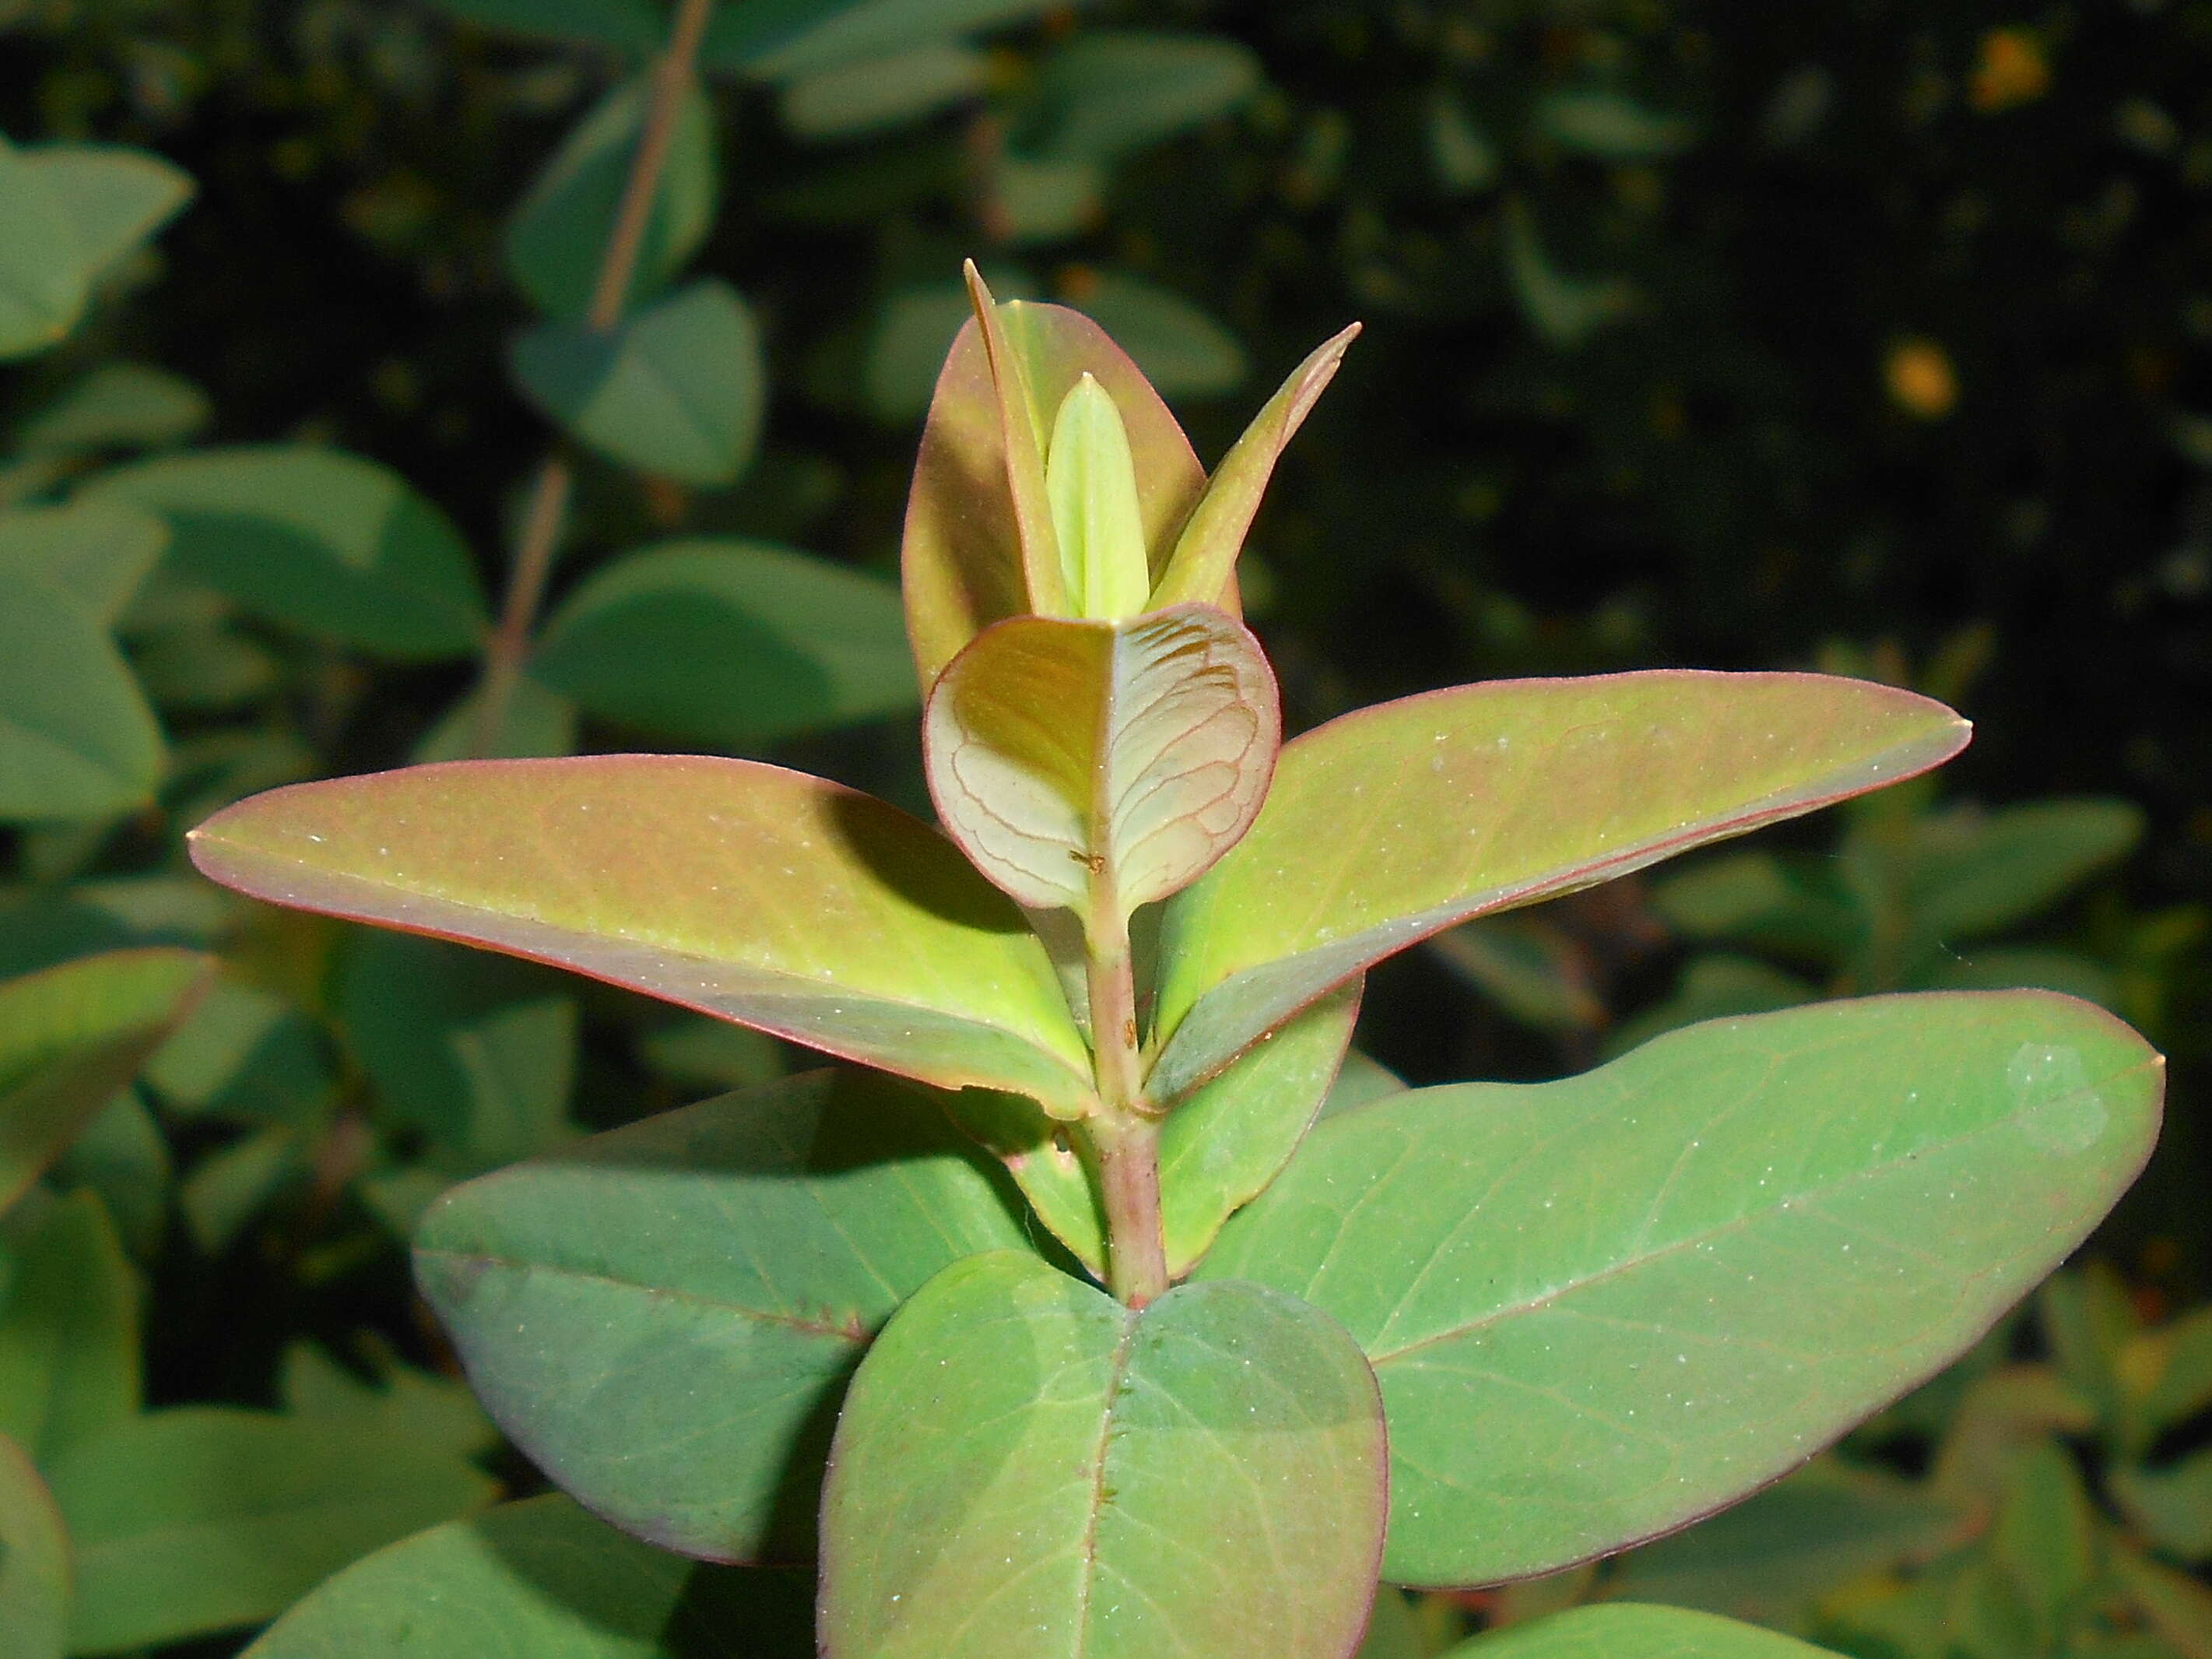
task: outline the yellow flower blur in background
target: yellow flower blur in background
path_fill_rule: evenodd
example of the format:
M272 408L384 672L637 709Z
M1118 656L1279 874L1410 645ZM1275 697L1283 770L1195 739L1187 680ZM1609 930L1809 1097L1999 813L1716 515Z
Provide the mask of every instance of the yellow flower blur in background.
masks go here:
M1956 372L1948 354L1941 344L1923 337L1901 340L1890 348L1884 364L1885 382L1893 402L1910 415L1923 420L1938 420L1950 414L1958 402L1959 386Z
M2052 72L2042 47L2033 34L2020 27L1990 30L1981 40L1978 63L1969 83L1969 102L1977 112L1985 114L1995 113L2039 100L2049 91Z

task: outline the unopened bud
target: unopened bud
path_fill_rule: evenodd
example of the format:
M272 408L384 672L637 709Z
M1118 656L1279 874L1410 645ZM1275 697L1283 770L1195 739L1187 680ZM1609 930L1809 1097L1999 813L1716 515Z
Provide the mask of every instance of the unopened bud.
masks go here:
M1116 622L1144 612L1150 597L1151 579L1131 450L1122 419L1110 394L1087 372L1067 393L1055 417L1046 465L1047 490L1070 600L1080 617Z

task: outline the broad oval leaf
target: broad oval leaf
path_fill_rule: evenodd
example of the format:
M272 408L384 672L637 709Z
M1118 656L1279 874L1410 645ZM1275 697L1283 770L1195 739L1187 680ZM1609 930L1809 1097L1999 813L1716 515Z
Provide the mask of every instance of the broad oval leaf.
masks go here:
M1033 1095L1058 1115L1080 1116L1090 1101L1089 1060L1042 948L1018 914L936 832L895 808L821 780L755 763L697 757L616 756L454 763L280 788L230 807L191 833L191 854L204 873L248 894L297 908L453 939L570 969L847 1057L951 1087L982 1086Z
M1383 1431L1371 1376L1348 1338L1316 1310L1256 1285L1222 1284L1174 1289L1138 1314L1028 1255L997 1252L958 1262L935 1277L892 1321L859 1370L838 1426L823 1502L819 1641L823 1659L930 1659L964 1652L1005 1659L1132 1659L1181 1652L1221 1659L1342 1659L1356 1648L1370 1605L1383 1509Z
M675 541L618 559L596 570L566 599L548 625L532 658L532 673L593 714L678 739L740 749L905 711L915 704L912 676L905 663L899 598L888 583L859 571L783 549L733 539Z
M993 623L1030 612L999 401L981 329L971 319L959 332L940 372L919 452L904 526L903 580L908 635L924 691L975 635ZM1172 539L1205 487L1205 475L1177 422L1137 367L1094 321L1064 307L1013 301L997 305L997 318L1025 391L1030 429L1039 452L1061 402L1087 372L1113 397L1130 442L1150 568L1156 580L1171 552ZM1234 592L1196 596L1235 612Z
M24 575L41 576L79 603L103 625L112 626L161 555L167 541L167 527L149 513L119 503L85 501L62 506L35 506L0 512L0 578L11 586Z
M151 799L165 757L161 731L141 688L99 617L43 573L9 572L7 605L0 608L0 823L94 820L119 816Z
M70 1650L97 1653L155 1645L270 1619L328 1575L372 1549L488 1504L496 1484L465 1460L398 1426L212 1407L185 1407L147 1413L60 1455L47 1475L76 1551L77 1583Z
M2045 993L1891 996L1711 1023L1675 1032L1586 1075L1539 1085L1470 1085L1412 1091L1322 1121L1281 1178L1227 1226L1199 1277L1249 1278L1308 1299L1346 1324L1376 1367L1391 1424L1393 1517L1385 1576L1401 1583L1475 1584L1539 1574L1666 1532L1764 1485L1964 1350L2083 1238L2141 1167L2157 1131L2162 1063L2131 1030L2097 1009Z
M1184 1277L1209 1249L1230 1214L1262 1191L1283 1169L1330 1094L1356 1018L1361 987L1357 981L1327 996L1267 1036L1177 1106L1161 1125L1158 1156L1164 1253L1170 1279ZM1103 1282L1107 1272L1105 1225L1094 1172L1074 1141L1031 1101L973 1089L945 1097L945 1109L962 1127L1004 1160L1040 1219Z
M632 167L650 88L648 78L640 76L611 91L564 140L517 208L504 243L507 269L517 286L544 313L564 320L580 320L589 310L604 254ZM659 290L696 252L712 226L717 193L714 118L706 94L693 85L679 100L656 191L618 315Z
M1018 21L1060 8L1063 0L769 0L769 3L719 8L710 21L701 53L702 64L712 69L742 70L760 78L778 82L836 64Z
M193 187L190 176L158 156L119 146L56 143L20 149L0 138L0 359L28 355L61 340L77 321L95 280L149 235L189 198Z
M70 1651L69 1634L72 1585L69 1542L60 1514L39 1473L24 1450L5 1435L0 1435L0 1650L14 1659L61 1659Z
M804 1560L812 1554L817 1492L840 1394L873 1331L934 1272L965 1255L1023 1246L1018 1201L925 1096L880 1078L820 1071L720 1097L594 1138L550 1158L511 1168L451 1190L424 1218L416 1239L417 1279L453 1336L479 1396L524 1451L596 1513L662 1547L706 1559Z
M702 278L647 307L608 331L564 320L543 323L516 337L512 352L513 369L523 390L541 410L587 445L619 464L692 483L713 486L734 483L750 461L759 438L765 405L765 373L757 325L744 298L720 279Z
M1627 1602L1574 1608L1488 1634L1451 1650L1446 1659L1833 1659L1829 1651L1774 1632L1703 1612Z
M488 623L469 550L445 516L389 468L358 457L301 446L205 450L143 461L105 473L88 492L92 498L135 503L167 518L173 537L165 568L186 580L212 586L260 617L380 655L401 659L462 656L475 649Z
M131 1420L143 1405L138 1279L99 1197L81 1189L58 1200L41 1193L0 1219L0 1255L13 1269L0 1304L0 1436L13 1440L43 1466L74 1445Z
M1326 988L1428 935L1469 918L1611 879L1690 848L1808 811L1924 770L1954 755L1968 738L1968 726L1938 702L1881 685L1808 674L1658 672L1570 679L1492 682L1411 697L1348 714L1285 744L1267 803L1244 841L1165 912L1154 1098L1172 1100Z
M114 951L69 962L0 984L0 1212L7 1209L56 1158L195 1006L210 985L215 963L206 957L182 950L153 947Z
M1251 97L1261 86L1261 65L1249 46L1218 35L1096 28L1079 34L1046 61L1038 77L1039 131L1030 136L1032 147L1054 158L1109 161L1226 114Z
M924 737L930 787L945 827L988 878L1027 907L1070 908L1118 927L1137 908L1188 886L1245 833L1265 796L1280 736L1279 701L1273 673L1257 643L1238 621L1207 605L1189 605L1118 624L1032 617L1008 619L981 633L939 677L925 712Z
M809 1583L793 1575L700 1565L639 1544L557 1494L500 1506L391 1545L346 1568L298 1603L246 1650L243 1659L704 1659L710 1655L754 1659L812 1659Z

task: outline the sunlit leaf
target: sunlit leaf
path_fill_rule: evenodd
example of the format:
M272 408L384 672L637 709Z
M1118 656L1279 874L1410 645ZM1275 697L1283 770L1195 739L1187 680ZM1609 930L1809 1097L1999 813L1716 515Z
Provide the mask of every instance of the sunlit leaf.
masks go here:
M969 640L990 623L1030 611L1000 410L981 330L972 323L963 327L944 362L916 465L905 528L903 572L908 628L924 690ZM1204 487L1205 476L1177 422L1128 356L1088 317L1060 307L1006 301L997 311L1027 392L1030 429L1041 444L1060 405L1084 374L1091 374L1115 400L1131 446L1150 566L1156 581L1172 550L1172 540ZM1234 613L1233 595L1214 600Z
M1315 1310L1249 1284L1174 1289L1138 1314L1024 1253L975 1256L944 1270L895 1316L860 1366L839 1424L823 1503L820 1648L824 1659L886 1659L969 1652L1012 1659L1080 1653L1104 1659L1185 1651L1218 1659L1340 1659L1366 1622L1382 1518L1382 1425L1368 1369L1344 1334Z
M26 1452L3 1434L0 1434L0 1649L15 1659L61 1659L71 1650L69 1644L72 1577L69 1541L62 1519L50 1493Z
M2163 1067L2137 1036L2100 1011L2042 993L1878 998L1692 1027L1584 1076L1540 1085L1470 1085L1413 1091L1322 1121L1277 1182L1230 1223L1199 1277L1255 1279L1333 1313L1361 1343L1381 1378L1391 1431L1393 1518L1385 1575L1396 1583L1474 1584L1540 1573L1662 1533L1762 1486L1962 1351L2080 1242L2139 1169L2155 1133Z
M1269 798L1247 837L1166 911L1158 1031L1167 1044L1154 1069L1155 1099L1171 1100L1327 986L1450 924L1619 876L1696 845L1799 814L1929 769L1962 747L1968 727L1942 704L1880 685L1810 675L1651 672L1570 680L1491 682L1383 704L1337 720L1285 745Z
M213 964L208 958L182 951L153 948L112 952L58 965L0 985L0 1212L17 1199L117 1091L124 1086L204 992Z
M697 1565L633 1540L557 1494L498 1507L392 1544L347 1568L308 1595L246 1650L246 1659L703 1659L709 1654L748 1659L812 1659L811 1582L798 1575Z
M594 449L618 463L696 484L728 484L743 474L758 441L766 398L759 333L750 309L735 290L716 278L701 278L638 312L613 330L601 333L578 323L552 320L525 331L513 344L512 366L522 389L541 410Z
M152 710L98 615L44 572L10 572L8 605L0 607L0 823L100 819L123 814L150 800L163 759L163 738Z
M562 966L947 1087L980 1085L1033 1094L1055 1112L1079 1115L1089 1097L1089 1060L1042 948L1015 908L978 877L948 841L894 808L821 781L756 763L693 757L625 756L566 760L463 763L294 787L243 801L192 832L192 857L214 878L270 901L458 939Z
M1071 908L1109 926L1194 881L1248 829L1266 792L1279 738L1279 702L1273 675L1255 639L1232 617L1207 605L1183 605L1119 625L1041 617L1009 618L980 634L938 679L923 724L930 785L944 823L987 877L1027 907Z
M601 262L631 168L651 88L641 77L627 82L610 93L564 140L521 201L506 232L505 252L508 273L527 298L549 317L572 321L582 319L590 307ZM718 193L714 117L705 94L693 87L679 102L654 198L622 307L623 313L659 291L695 254L712 226ZM536 0L523 0L517 10L532 9Z
M915 702L898 596L887 582L839 565L760 543L705 539L672 542L603 565L568 595L547 625L533 658L533 674L593 715L677 740L754 750L783 738L908 711Z
M217 590L256 616L380 655L404 659L459 656L475 649L488 621L469 550L444 515L391 470L358 457L304 447L207 450L145 461L103 474L89 491L94 498L137 503L167 518L173 537L167 568Z
M939 1268L967 1254L1023 1245L1018 1206L988 1161L959 1139L932 1099L882 1079L822 1071L720 1097L617 1131L453 1189L426 1214L416 1240L418 1279L453 1335L478 1394L517 1444L592 1510L662 1546L708 1559L804 1560L813 1552L814 1500L837 1400L863 1346L890 1312Z
M1832 1659L1826 1650L1776 1632L1700 1612L1631 1602L1571 1609L1489 1634L1450 1650L1445 1659Z

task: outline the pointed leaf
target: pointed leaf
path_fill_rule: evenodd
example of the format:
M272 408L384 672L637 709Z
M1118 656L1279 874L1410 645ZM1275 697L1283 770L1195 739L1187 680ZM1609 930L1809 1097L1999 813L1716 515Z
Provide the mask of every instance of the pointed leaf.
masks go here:
M191 176L157 155L122 146L73 143L42 144L23 152L62 210L80 272L88 280L97 279L147 239L182 207L195 190Z
M758 330L750 307L738 293L719 279L702 278L655 302L608 331L564 320L544 323L516 337L511 363L524 392L540 410L590 447L617 463L695 484L733 483L750 461L759 438L765 404L764 369Z
M538 309L557 319L580 320L590 307L600 264L632 165L650 89L647 77L639 77L612 90L564 140L519 205L506 235L507 271ZM705 94L689 87L678 105L654 199L622 307L623 313L660 289L695 254L712 225L717 195L714 116Z
M118 1090L121 1089L205 992L213 965L207 957L178 950L149 948L86 957L0 984L0 1212L13 1203Z
M899 1312L860 1367L838 1427L823 1503L820 1644L823 1659L987 1654L996 1659L1203 1654L1212 1659L1343 1659L1357 1644L1369 1610L1382 1516L1382 1431L1371 1376L1345 1334L1313 1310L1252 1285L1215 1285L1174 1289L1139 1314L1026 1255L994 1252L947 1267Z
M1251 634L1224 611L1189 605L1118 625L1042 617L1011 618L980 634L941 676L929 700L923 728L930 785L943 823L987 877L1024 905L1095 915L1109 927L1195 880L1246 831L1265 796L1280 734L1279 701L1272 672Z
M730 539L676 541L619 558L593 572L570 593L550 622L532 658L532 673L596 716L680 740L741 750L910 709L915 700L897 593L887 582L843 566L767 544Z
M1358 982L1333 993L1289 1022L1182 1103L1160 1127L1159 1162L1164 1242L1170 1278L1185 1277L1210 1247L1227 1217L1264 1189L1282 1170L1318 1113L1346 1051L1358 1006ZM1095 1174L1063 1131L1030 1100L972 1089L944 1097L946 1109L963 1127L1003 1158L1042 1221L1102 1281L1106 1276L1105 1231Z
M79 599L58 586L46 573L8 571L8 604L0 609L0 823L100 819L123 814L150 799L164 759L161 732L143 694L100 618Z
M992 58L981 49L940 39L900 52L836 64L791 82L780 100L784 125L795 137L810 142L857 137L919 121L951 106L978 98L991 88L994 68Z
M1023 1245L1018 1203L926 1095L863 1074L817 1071L642 1121L451 1190L425 1217L416 1237L417 1278L453 1334L478 1395L522 1449L594 1511L662 1547L709 1559L801 1560L811 1554L821 1466L843 1383L876 1328L935 1271L964 1255Z
M973 636L994 622L1031 611L1008 472L1007 447L988 352L980 328L971 321L957 335L939 378L915 472L905 526L903 569L908 630L924 691ZM1154 580L1164 568L1176 532L1205 487L1205 476L1178 423L1129 357L1090 318L1061 307L1009 301L996 309L1009 354L1019 362L1030 403L1028 429L1039 443L1068 392L1087 372L1113 397L1130 442L1149 564ZM1211 599L1235 614L1233 594Z
M69 1542L60 1513L27 1453L7 1437L0 1434L0 1650L14 1659L62 1659L68 1654L72 1577Z
M1008 338L1007 319L971 259L963 270L985 357L1005 465L1005 487L1011 502L1018 546L1024 610L1050 616L1069 615L1071 598L1065 583L1065 563L1057 547L1057 529L1050 507L1045 460L1049 411L1059 407L1060 400L1040 398L1032 386L1032 367Z
M472 561L459 534L441 512L389 469L358 457L301 446L208 450L148 460L105 473L88 492L92 499L134 502L167 519L173 538L165 569L219 591L256 616L381 655L404 659L464 655L474 650L488 622Z
M1152 605L1164 607L1188 600L1214 604L1232 579L1237 562L1278 459L1334 375L1361 325L1354 323L1316 349L1289 377L1220 464L1177 539L1171 559L1153 594Z
M2124 857L2142 839L2145 820L2142 809L2128 800L2084 799L2040 800L1987 812L1958 811L1922 823L1911 850L1907 899L1915 922L1934 938L1946 941L1991 933L2041 912L2092 873Z
M1545 1572L1663 1532L1758 1488L1962 1351L2085 1236L2139 1169L2156 1132L2162 1063L2133 1033L2096 1009L2039 992L1878 998L1691 1027L1583 1076L1540 1085L1471 1085L1413 1091L1322 1121L1281 1178L1230 1224L1198 1277L1250 1279L1298 1295L1343 1322L1375 1363L1390 1416L1394 1509L1386 1577L1413 1583L1481 1583Z
M892 807L817 779L751 763L688 756L450 763L280 789L230 807L191 834L191 854L204 873L271 902L456 939L565 967L841 1054L952 1087L979 1085L1033 1094L1059 1115L1080 1115L1089 1097L1089 1060L1041 947L1016 912L939 835Z
M170 371L143 363L117 360L93 368L24 422L15 434L15 448L27 455L69 455L107 449L152 447L183 441L203 431L213 414L209 398L196 384Z
M2196 1563L2212 1557L2212 1453L2198 1451L2166 1468L2150 1469L2121 1465L2109 1475L2111 1492L2121 1510L2152 1543L2179 1559Z
M487 1504L495 1485L473 1466L442 1449L385 1430L218 1407L192 1407L149 1413L64 1453L50 1466L48 1478L77 1552L77 1589L71 1651L100 1652L156 1644L270 1619L325 1577L373 1548Z
M1153 1098L1170 1101L1326 987L1430 934L1470 917L1596 884L1705 842L1802 813L1934 767L1964 746L1968 727L1940 703L1885 687L1820 676L1660 672L1568 680L1488 682L1390 702L1339 719L1286 744L1266 805L1244 840L1165 914L1158 1030L1167 1042L1153 1073Z
M1632 1603L1577 1607L1483 1636L1450 1650L1445 1659L1833 1659L1828 1651L1773 1632L1700 1612Z
M248 1648L243 1659L812 1659L809 1583L793 1575L697 1565L630 1540L560 1495L547 1495L453 1522L392 1545L353 1565L314 1590Z
M137 1415L142 1402L138 1284L99 1198L82 1191L64 1199L25 1203L0 1222L0 1241L15 1269L0 1302L0 1430L44 1465L76 1443L93 1438Z

